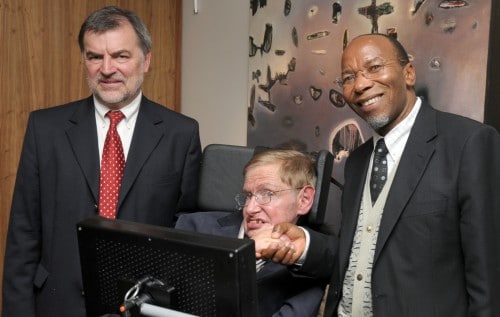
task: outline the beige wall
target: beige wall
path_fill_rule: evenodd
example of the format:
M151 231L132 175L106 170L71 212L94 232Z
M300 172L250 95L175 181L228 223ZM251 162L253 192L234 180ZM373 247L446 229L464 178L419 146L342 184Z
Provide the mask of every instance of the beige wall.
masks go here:
M248 49L249 44L248 35L250 9L249 0L183 0L182 68L182 94L181 107L182 113L197 119L200 125L200 134L202 146L214 143L241 145L246 145L247 121L247 111L248 103L247 99ZM199 11L197 15L193 12L195 1L198 3Z

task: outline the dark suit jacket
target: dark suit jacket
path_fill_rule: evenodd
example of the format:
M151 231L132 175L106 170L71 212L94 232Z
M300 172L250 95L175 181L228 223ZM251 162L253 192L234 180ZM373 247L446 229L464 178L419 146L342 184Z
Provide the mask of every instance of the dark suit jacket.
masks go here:
M500 316L500 137L495 129L465 118L437 111L424 102L412 129L385 204L376 247L372 275L372 293L374 317L441 317L445 316L462 317L489 317ZM337 316L336 310L342 294L342 284L349 261L350 252L356 227L362 194L373 144L371 139L352 153L346 162L345 173L345 184L342 201L342 221L339 240L334 235L327 243L325 237L311 231L311 247L303 271L313 275L321 276L332 273L325 316Z
M70 316L84 317L85 313L76 231L76 223L88 217L97 216L100 168L95 113L92 97L57 107L36 111L30 115L23 147L14 191L5 258L3 290L3 316L43 317ZM143 97L141 103L124 173L118 204L117 218L158 225L173 226L175 212L180 209L192 209L196 200L198 174L201 155L198 126L196 121L159 105Z
M301 317L316 316L324 291L324 283L320 283L311 279L293 275L285 266L269 262L257 273L259 312L259 317ZM243 218L241 212L210 212L206 211L181 215L176 224L176 228L180 229L236 238L238 235Z

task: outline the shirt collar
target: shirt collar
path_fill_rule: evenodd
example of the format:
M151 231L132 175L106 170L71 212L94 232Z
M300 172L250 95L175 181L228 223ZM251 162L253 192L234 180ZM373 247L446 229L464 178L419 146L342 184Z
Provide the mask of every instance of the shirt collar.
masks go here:
M244 225L243 220L240 226L240 229L238 234L238 238L243 239L245 235L244 229Z
M406 118L405 118L392 129L383 137L390 156L396 160L402 153L402 149L404 149L404 146L415 121L417 115L421 107L422 102L419 96L418 98L417 96L415 104L413 108ZM373 135L374 149L378 140L382 138L382 136L375 132Z
M124 114L124 118L123 120L128 123L128 120L132 117L138 112L142 96L142 92L138 94L138 96L127 105L120 109L119 110ZM96 97L94 95L93 99L95 108L97 115L97 116L102 123L106 122L105 117L106 113L111 110L98 101Z

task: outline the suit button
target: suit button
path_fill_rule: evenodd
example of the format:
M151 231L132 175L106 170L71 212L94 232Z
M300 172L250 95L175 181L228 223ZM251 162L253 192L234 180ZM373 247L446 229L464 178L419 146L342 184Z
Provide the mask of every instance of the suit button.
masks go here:
M363 275L362 274L358 274L356 277L357 280L360 281L363 279Z
M369 225L368 225L366 229L368 233L369 231L369 233L372 232L373 228L373 227Z

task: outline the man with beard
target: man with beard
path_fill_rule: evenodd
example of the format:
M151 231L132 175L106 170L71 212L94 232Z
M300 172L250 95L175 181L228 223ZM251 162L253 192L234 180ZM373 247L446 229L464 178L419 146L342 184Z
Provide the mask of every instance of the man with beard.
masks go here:
M324 316L425 317L491 317L500 316L500 194L500 135L494 128L464 117L435 110L415 93L416 72L403 46L392 37L379 34L356 36L342 54L342 76L339 80L345 99L353 110L373 128L374 136L351 153L345 165L345 182L342 199L342 219L339 236L325 236L311 230L309 244L302 230L293 224L279 224L274 229L273 237L288 236L292 243L275 243L259 251L261 256L288 265L295 263L294 270L298 273L316 277L331 277Z
M147 99L141 91L144 75L149 69L151 58L151 39L145 24L132 12L111 6L98 10L90 15L81 26L78 39L92 97L48 109L35 111L30 115L25 137L14 191L5 257L3 288L3 316L43 317L66 316L86 317L82 286L76 230L76 223L88 217L99 216L173 227L176 211L193 209L196 199L201 150L197 122Z

